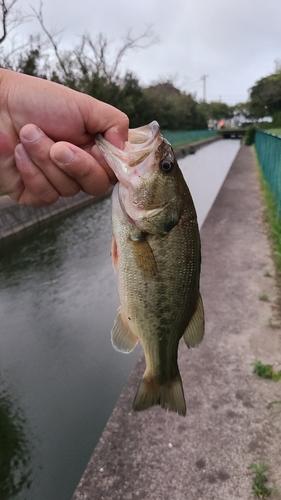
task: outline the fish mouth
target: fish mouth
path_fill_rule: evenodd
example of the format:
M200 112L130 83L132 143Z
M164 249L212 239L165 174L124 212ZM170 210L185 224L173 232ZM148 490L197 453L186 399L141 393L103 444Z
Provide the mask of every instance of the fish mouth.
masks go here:
M147 178L153 169L155 152L163 138L160 132L160 127L157 121L154 121L149 124L135 129L129 129L128 139L125 143L124 151L118 148L106 140L102 135L98 134L95 138L96 143L107 162L114 172L119 181L126 187L131 183L129 179L136 177Z

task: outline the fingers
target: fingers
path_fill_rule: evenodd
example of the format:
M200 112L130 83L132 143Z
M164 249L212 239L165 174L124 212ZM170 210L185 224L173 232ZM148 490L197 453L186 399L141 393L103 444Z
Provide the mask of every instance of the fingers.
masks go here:
M55 143L48 137L39 128L32 124L28 124L21 129L20 134L21 145L17 146L15 153L16 164L24 186L16 195L18 202L39 206L52 204L57 200L59 196L73 196L81 189L88 194L96 196L104 194L108 189L110 185L110 179L109 174L113 178L112 170L106 165L107 171L87 152L72 144L64 142Z
M16 146L14 154L16 165L21 178L21 180L13 190L13 194L11 196L17 203L35 206L47 206L56 202L59 198L60 194L48 180L38 167L35 165L26 152L22 144Z
M111 169L107 166L107 171L87 152L71 144L64 142L57 142L51 147L50 156L53 162L64 172L79 183L85 193L95 196L102 195L110 188L110 178L107 172L109 172L111 177L113 177Z
M31 161L41 170L41 174L40 178L43 180L44 176L54 188L58 191L61 196L66 197L74 196L76 194L80 191L80 185L71 177L70 177L54 164L50 157L50 150L54 142L42 132L43 131L34 125L30 124L23 127L20 132L20 140ZM72 157L69 157L69 161L71 161Z
M18 202L35 206L43 206L52 204L61 196L74 196L81 189L88 194L96 196L104 194L112 183L116 183L116 178L98 150L95 157L84 150L70 143L60 142L55 143L36 126L32 124L27 124L19 132L21 143L15 148L15 161L20 179L13 194L13 199ZM104 134L113 142L123 146L123 141L120 137L119 129L113 127ZM91 143L84 148L91 150ZM98 149L94 146L93 150Z

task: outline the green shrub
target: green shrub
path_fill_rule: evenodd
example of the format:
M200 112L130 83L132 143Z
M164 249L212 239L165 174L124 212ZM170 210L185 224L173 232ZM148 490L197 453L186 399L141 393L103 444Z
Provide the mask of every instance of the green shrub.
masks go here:
M252 125L247 128L245 136L245 143L246 145L250 145L254 144L255 138L256 127L253 125Z
M278 112L273 115L273 120L271 124L273 128L277 128L281 127L281 111Z

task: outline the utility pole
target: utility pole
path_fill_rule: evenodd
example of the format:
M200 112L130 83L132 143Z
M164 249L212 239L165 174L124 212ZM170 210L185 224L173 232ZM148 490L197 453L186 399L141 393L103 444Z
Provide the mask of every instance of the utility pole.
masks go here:
M201 78L202 81L203 79L203 102L207 101L206 100L206 77L207 79L208 75L203 75Z

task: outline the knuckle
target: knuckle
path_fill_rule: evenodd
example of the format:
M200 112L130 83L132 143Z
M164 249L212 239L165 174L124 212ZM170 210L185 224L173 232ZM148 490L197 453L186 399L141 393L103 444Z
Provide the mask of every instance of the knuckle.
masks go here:
M53 189L44 193L44 195L42 192L41 200L44 204L44 206L49 206L53 204L59 200L60 195L57 191Z
M122 112L122 114L121 118L123 123L122 123L126 128L129 127L129 118L126 114Z
M60 193L62 197L71 197L77 195L81 188L77 183L73 183L73 184L69 186L62 191Z
M18 202L19 204L30 205L34 207L42 207L49 206L53 204L58 200L60 196L58 192L54 190L50 191L39 192L35 193L27 192L25 191L21 196Z

